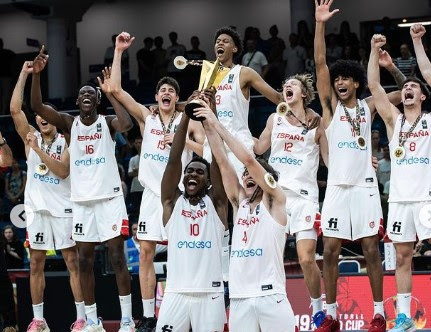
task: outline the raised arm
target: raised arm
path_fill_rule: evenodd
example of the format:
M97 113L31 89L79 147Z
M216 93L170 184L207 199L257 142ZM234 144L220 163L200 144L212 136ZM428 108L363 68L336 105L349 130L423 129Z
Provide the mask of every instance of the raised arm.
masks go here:
M70 171L70 161L69 163L70 158L68 149L65 150L61 157L60 161L56 160L52 158L46 153L42 151L38 144L36 135L33 133L27 133L26 139L28 146L33 149L40 158L44 164L45 163L49 170L53 172L54 174L62 179L68 178Z
M418 65L421 73L426 82L431 86L431 63L426 54L424 47L422 43L422 36L427 32L424 26L420 24L415 24L411 27L410 32L412 39Z
M264 154L271 146L271 136L273 125L273 120L276 115L275 112L268 117L267 121L266 126L259 137L259 138L255 143L253 149L255 154L260 155Z
M0 133L0 167L9 167L12 165L13 157L12 152L9 146L6 141L3 137L1 131Z
M265 180L265 176L267 172L260 164L255 157L242 143L237 141L235 137L227 130L223 126L220 122L216 120L214 113L204 109L200 109L195 115L204 117L211 122L207 125L211 125L217 132L223 141L224 141L240 162L242 162L258 185L262 190L273 198L277 203L285 202L285 195L281 187L277 185L275 188L270 187ZM232 186L231 182L228 186ZM229 189L225 187L226 191ZM228 196L229 198L229 193L227 192ZM214 150L213 153L215 155Z
M330 125L333 115L336 102L336 97L332 87L329 69L326 62L325 26L325 24L333 15L339 11L337 8L330 12L330 7L333 1L334 0L315 0L315 15L316 23L314 43L314 55L316 70L317 82L316 82L319 98L322 106L324 127L326 128Z
M316 143L319 144L320 149L320 153L322 157L324 163L328 168L328 156L329 152L328 143L323 123L321 123L317 129L316 134Z
M70 115L65 113L60 113L50 106L42 102L42 96L40 86L40 73L45 67L49 57L48 55L44 53L44 46L42 46L39 53L33 62L33 70L31 90L31 109L35 112L45 120L49 123L62 130L64 134L68 136L73 123L74 118Z
M136 120L140 126L145 123L145 117L151 113L146 107L135 101L135 99L128 93L122 89L121 80L121 59L123 54L131 45L135 37L131 37L127 32L122 32L117 36L113 62L112 67L110 82L110 90L117 101L123 105L129 114L133 116Z
M406 79L403 73L397 68L393 62L391 57L388 52L380 49L379 52L379 66L385 68L393 77L397 85L399 90L391 92L387 94L390 102L394 105L398 105L401 101L401 93L400 91L405 80ZM376 112L376 108L374 102L374 96L370 96L365 99L367 103L373 118Z
M113 107L116 115L114 116L107 116L106 119L112 135L116 132L125 132L129 130L133 127L133 123L129 115L121 103L112 95L111 82L111 68L106 67L102 70L103 76L103 80L97 77L98 82L101 89L105 94Z
M25 144L27 133L31 131L31 128L25 115L21 108L22 108L22 105L25 85L28 75L32 73L33 69L33 61L26 61L24 63L17 82L13 91L10 103L10 110L12 118L14 122L15 127L19 135Z
M241 89L243 90L252 87L264 96L269 100L275 104L280 103L283 99L282 94L273 89L269 84L265 82L263 78L253 69L248 67L241 67Z
M163 224L166 225L171 215L175 205L175 203L180 194L178 187L181 177L182 166L181 157L184 150L189 121L190 119L184 114L177 129L171 148L168 162L163 175L161 185L161 199L163 207Z
M396 117L399 113L396 107L392 105L385 91L381 85L380 82L379 55L380 49L386 42L386 38L381 35L373 35L371 42L371 51L368 66L368 86L373 98L373 102L378 112L386 124L388 136L389 140L392 136Z

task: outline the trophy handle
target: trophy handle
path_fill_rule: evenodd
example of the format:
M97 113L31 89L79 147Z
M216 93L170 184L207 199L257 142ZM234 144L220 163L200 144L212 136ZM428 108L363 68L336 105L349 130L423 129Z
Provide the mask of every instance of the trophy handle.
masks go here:
M189 65L202 66L203 64L203 60L187 60L185 57L181 56L176 56L174 60L174 65L177 69L182 70L186 68L188 64Z

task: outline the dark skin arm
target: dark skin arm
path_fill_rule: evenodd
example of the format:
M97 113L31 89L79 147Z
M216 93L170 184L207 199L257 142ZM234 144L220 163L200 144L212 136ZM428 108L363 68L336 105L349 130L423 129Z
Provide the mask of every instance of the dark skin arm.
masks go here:
M110 102L114 109L115 115L106 116L106 120L112 136L116 132L125 132L129 130L133 127L133 123L131 118L127 111L120 102L116 99L112 93L111 84L111 67L102 70L103 76L103 80L100 79L100 77L97 77L101 90L103 91Z
M48 55L43 53L44 51L44 47L43 45L38 55L33 62L33 70L31 92L31 106L34 112L35 112L45 120L49 123L53 125L62 130L65 136L68 143L70 142L70 132L73 122L74 118L70 115L65 113L61 113L57 111L52 107L43 103L42 100L42 96L40 86L40 73L45 67L48 60Z
M172 144L168 162L162 178L161 187L161 199L163 207L163 213L162 217L163 223L165 226L169 220L175 205L176 201L181 194L181 193L178 187L181 177L182 168L181 157L184 150L187 133L188 130L189 118L184 114L178 127Z

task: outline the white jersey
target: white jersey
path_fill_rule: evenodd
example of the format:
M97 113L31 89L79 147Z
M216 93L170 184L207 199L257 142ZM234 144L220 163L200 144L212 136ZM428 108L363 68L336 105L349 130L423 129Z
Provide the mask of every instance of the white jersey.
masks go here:
M140 157L138 178L140 183L145 187L154 192L157 196L161 196L161 182L169 157L171 146L164 144L164 135L162 125L159 116L147 115L145 122L145 128L142 134L143 138ZM187 163L192 159L193 153L190 149L185 149L182 155L182 171ZM181 120L183 113L179 113L179 115L173 120L171 132L175 132ZM180 184L180 189L184 188L181 179Z
M248 201L245 200L240 203L233 229L229 273L229 284L230 298L245 298L262 296L276 294L286 294L286 280L283 260L285 240L285 227L276 222L272 217L262 201L256 206L255 210L251 213Z
M283 187L289 189L307 199L318 202L317 172L319 164L319 146L316 144L315 139L317 128L307 131L305 128L292 125L285 116L274 115L273 127L271 135L271 153L269 159L269 164L280 173L278 183Z
M183 196L178 198L171 216L165 227L167 235L169 239L168 246L167 280L165 292L189 293L202 292L224 292L222 272L222 244L225 228L218 215L210 198L206 195L196 206L191 205L188 199Z
M123 195L121 183L117 163L115 156L115 142L112 137L104 115L99 115L96 121L89 126L84 125L81 121L79 116L75 117L71 130L70 145L70 165L71 187L71 201L88 201L115 197Z
M338 102L331 122L329 126L326 130L326 135L328 140L329 154L328 176L327 185L351 185L367 187L373 187L377 186L376 172L372 166L371 129L372 120L369 108L365 100L357 100L360 111L360 134L365 140L366 144L366 148L361 150L356 141L357 137L353 130L351 125L346 117L344 109L340 101ZM356 107L351 109L346 108L352 119L356 121Z
M406 120L402 128L402 135L406 140L403 145L405 152L404 159L398 160L394 157L394 149L399 146L399 136L403 115L400 114L395 123L393 136L389 144L391 159L391 174L389 196L389 202L403 202L426 201L431 200L431 168L430 164L431 152L431 141L430 137L431 119L431 114L423 114L421 118L413 131L407 135L407 133L412 126Z
M240 74L242 66L236 64L223 79L217 87L216 98L216 107L218 119L229 132L236 138L244 144L247 148L251 150L253 146L252 136L248 126L249 104L250 100L245 98L241 89L240 82Z
M72 217L72 204L70 200L70 177L63 179L59 177L49 170L47 174L43 175L39 175L36 171L37 166L43 162L34 150L30 147L27 162L27 179L24 196L26 206L34 211L48 211L53 217ZM66 141L63 135L57 134L56 138L50 147L45 147L49 152L49 156L53 159L60 161L62 155L67 147ZM38 146L41 147L42 136L37 130L34 134L37 138Z

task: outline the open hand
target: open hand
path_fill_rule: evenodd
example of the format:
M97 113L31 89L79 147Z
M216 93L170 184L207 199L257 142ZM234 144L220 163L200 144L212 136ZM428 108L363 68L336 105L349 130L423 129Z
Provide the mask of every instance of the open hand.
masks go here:
M316 22L325 22L329 20L332 16L338 12L339 12L339 9L335 9L331 11L330 12L330 7L333 1L334 0L315 0L315 16Z

